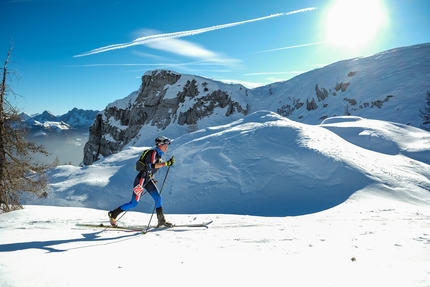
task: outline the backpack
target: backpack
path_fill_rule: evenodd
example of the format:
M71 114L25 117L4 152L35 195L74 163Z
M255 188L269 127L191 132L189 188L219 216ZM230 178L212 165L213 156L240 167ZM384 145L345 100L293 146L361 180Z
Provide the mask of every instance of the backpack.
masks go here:
M151 149L150 149L143 151L141 155L137 161L136 163L136 167L135 167L137 171L149 171L149 167L147 162L146 162L145 158L149 151L151 151Z

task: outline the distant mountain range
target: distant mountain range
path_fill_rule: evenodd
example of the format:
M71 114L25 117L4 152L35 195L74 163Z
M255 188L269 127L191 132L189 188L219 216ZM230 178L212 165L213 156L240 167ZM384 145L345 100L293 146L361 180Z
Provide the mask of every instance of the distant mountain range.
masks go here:
M66 164L79 165L82 161L84 143L88 140L89 128L99 112L95 110L85 110L74 108L64 115L56 116L46 110L42 114L29 115L25 113L20 114L23 124L28 130L27 139L38 144L43 145L44 149L51 154L47 157L40 154L33 155L34 160L44 163L51 163L58 159L60 164Z
M95 110L85 110L74 108L62 116L54 116L50 111L45 111L40 114L30 115L23 113L20 115L22 119L25 126L36 132L41 132L40 135L43 135L44 132L55 131L60 132L64 130L88 128L93 122L99 112Z

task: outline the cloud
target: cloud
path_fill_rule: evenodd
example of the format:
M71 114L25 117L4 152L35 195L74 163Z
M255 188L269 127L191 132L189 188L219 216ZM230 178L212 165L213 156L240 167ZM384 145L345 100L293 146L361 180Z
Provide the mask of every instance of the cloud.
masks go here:
M160 41L146 44L148 47L159 50L165 51L176 54L182 56L190 57L195 58L212 58L217 56L216 53L210 51L205 49L201 46L190 42L178 39L172 38L168 38L163 41Z
M276 17L285 16L303 12L311 11L317 9L313 7L293 11L286 13L278 13L263 17L248 20L220 25L204 28L179 32L159 34L151 35L138 38L133 41L127 43L115 44L99 48L80 54L73 56L76 57L82 57L105 52L113 50L126 48L138 45L144 45L153 44L162 41L171 40L177 38L195 35L212 31L241 25L248 23L264 20Z
M264 75L274 75L291 74L300 74L306 72L304 71L287 71L285 72L262 72L248 73L243 75L247 76Z
M253 89L264 85L263 83L251 82L234 79L218 79L216 80L220 81L224 83L231 84L240 84L246 87L246 88Z
M251 53L252 54L263 53L267 52L271 52L275 51L288 49L299 48L309 46L324 44L326 42L313 42L315 43L311 43L298 45L284 47L259 51Z
M159 50L165 51L190 58L196 59L200 62L210 63L222 65L232 65L236 64L240 61L236 59L232 59L214 52L206 49L200 45L179 39L170 38L165 40L146 44L148 47Z

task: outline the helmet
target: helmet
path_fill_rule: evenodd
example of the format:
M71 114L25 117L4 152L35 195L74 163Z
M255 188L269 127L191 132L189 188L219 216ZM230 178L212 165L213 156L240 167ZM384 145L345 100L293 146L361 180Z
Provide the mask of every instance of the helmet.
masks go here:
M161 144L166 144L170 145L171 141L170 139L164 136L158 136L155 140L155 145L157 146Z

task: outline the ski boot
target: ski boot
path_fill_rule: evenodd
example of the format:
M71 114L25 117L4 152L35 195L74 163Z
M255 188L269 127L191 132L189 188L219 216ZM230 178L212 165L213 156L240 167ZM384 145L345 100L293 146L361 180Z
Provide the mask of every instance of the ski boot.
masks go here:
M108 211L108 215L110 223L113 227L117 227L117 222L116 218L123 210L119 207L114 210L109 212Z
M163 207L158 207L160 208L156 208L157 217L158 221L157 227L161 227L163 226L168 227L172 227L175 225L167 221L166 220L163 213L162 208Z

